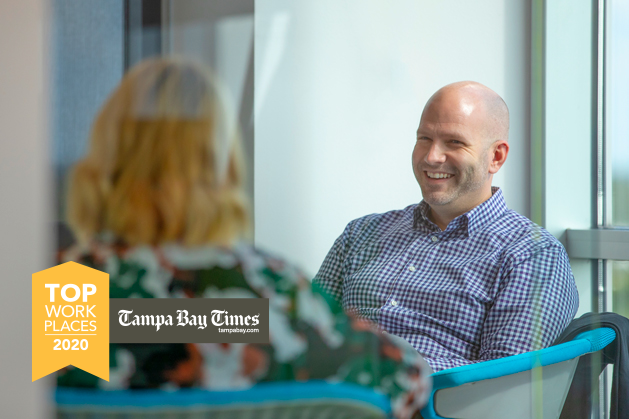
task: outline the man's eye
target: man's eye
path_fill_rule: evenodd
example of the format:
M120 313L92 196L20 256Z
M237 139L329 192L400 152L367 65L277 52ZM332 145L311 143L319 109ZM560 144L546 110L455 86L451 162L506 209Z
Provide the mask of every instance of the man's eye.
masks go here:
M462 145L464 144L460 141L456 140L450 140L450 143L454 145Z
M424 136L419 136L421 137L417 137L418 142L420 140L425 140L423 141L430 140L429 138Z

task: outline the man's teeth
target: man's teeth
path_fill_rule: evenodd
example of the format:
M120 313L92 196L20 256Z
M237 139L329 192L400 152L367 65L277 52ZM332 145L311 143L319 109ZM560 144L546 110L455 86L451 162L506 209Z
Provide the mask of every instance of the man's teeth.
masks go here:
M437 179L449 178L453 176L452 174L441 173L431 172L426 172L428 177L430 178Z

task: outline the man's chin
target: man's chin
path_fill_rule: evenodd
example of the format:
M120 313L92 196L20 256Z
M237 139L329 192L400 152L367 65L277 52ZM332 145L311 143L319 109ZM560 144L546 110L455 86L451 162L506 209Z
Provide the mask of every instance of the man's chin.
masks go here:
M431 207L436 206L436 207L446 205L452 202L453 198L452 194L438 193L428 193L423 195L423 200L431 206Z

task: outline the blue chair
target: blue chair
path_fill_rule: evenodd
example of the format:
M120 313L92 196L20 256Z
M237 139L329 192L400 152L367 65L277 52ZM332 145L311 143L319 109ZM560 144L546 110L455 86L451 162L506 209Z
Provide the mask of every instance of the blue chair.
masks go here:
M574 340L544 349L508 357L445 370L432 374L433 388L428 404L421 412L424 419L444 419L448 418L467 419L529 419L534 418L555 419L559 418L579 360L580 356L601 350L615 340L616 334L612 328L600 328L579 334Z
M318 418L322 419L345 418L359 418L380 419L389 417L391 412L389 399L384 395L376 393L370 389L353 384L341 383L329 383L322 381L278 383L259 384L250 389L239 391L180 390L170 392L158 390L133 390L105 391L57 388L55 398L58 419L193 419L210 418L214 419L261 418Z

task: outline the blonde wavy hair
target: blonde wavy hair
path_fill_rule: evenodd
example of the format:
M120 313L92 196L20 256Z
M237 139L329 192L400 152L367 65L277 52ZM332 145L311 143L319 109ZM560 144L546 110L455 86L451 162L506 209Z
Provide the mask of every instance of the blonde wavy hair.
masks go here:
M67 206L69 224L81 243L89 242L102 233L111 233L128 245L157 244L175 241L190 247L210 243L227 245L249 233L249 213L243 186L243 157L236 123L225 103L225 95L210 72L197 64L183 60L158 58L145 61L130 70L101 109L91 129L89 151L85 158L78 162L71 173Z

